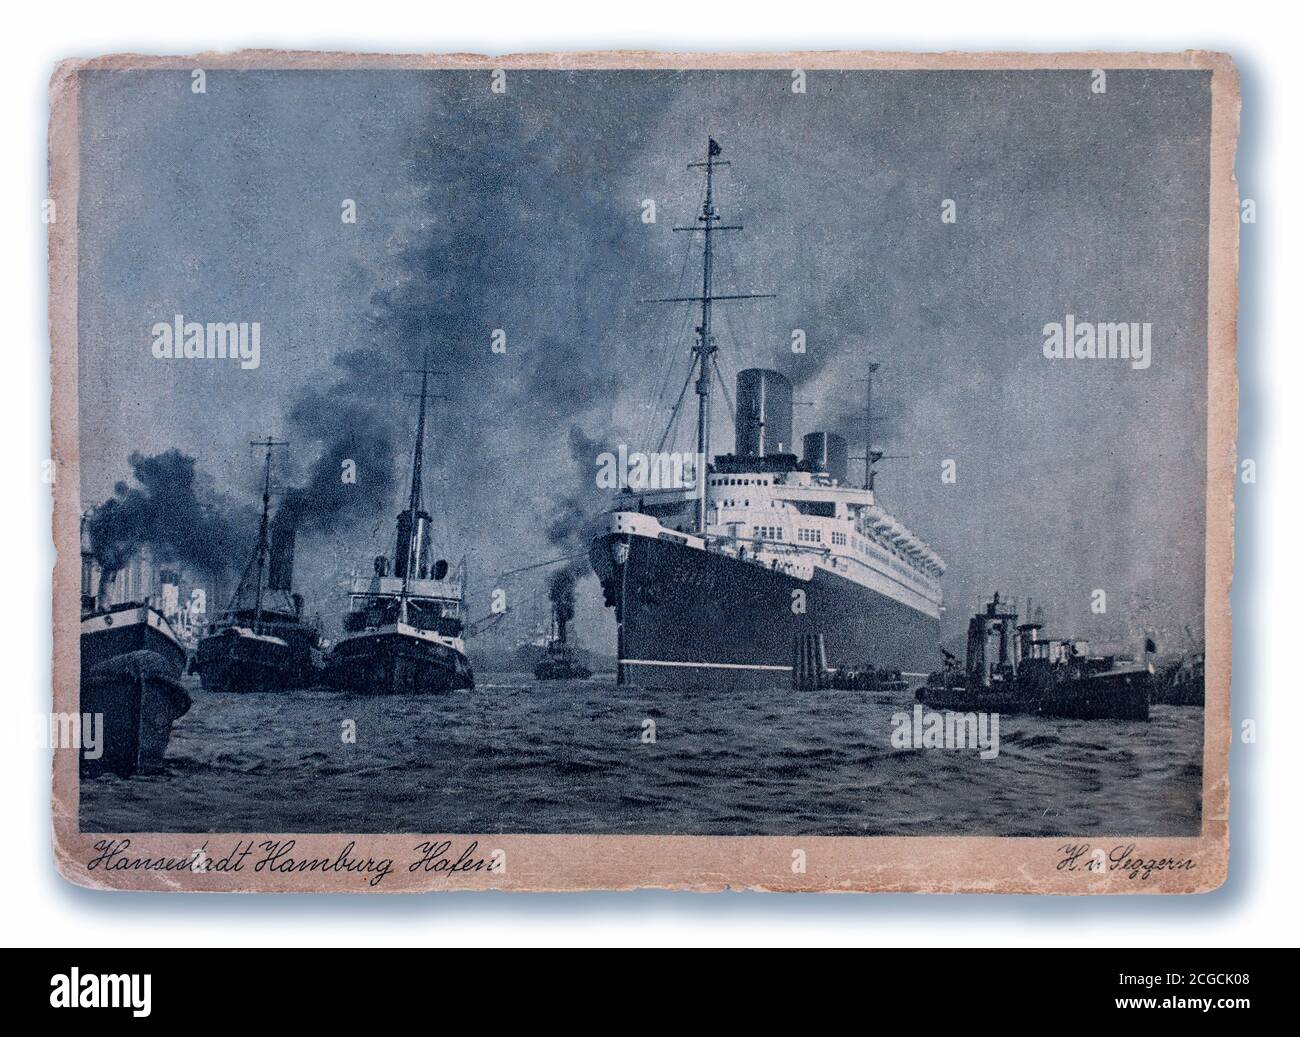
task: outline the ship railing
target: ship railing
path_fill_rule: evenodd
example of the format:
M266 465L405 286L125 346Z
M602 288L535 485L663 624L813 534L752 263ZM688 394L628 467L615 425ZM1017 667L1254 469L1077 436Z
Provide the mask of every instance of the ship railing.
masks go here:
M760 556L760 552L790 556L819 555L829 557L832 549L827 545L796 543L785 541L710 533L705 548L762 568L769 568L770 561ZM753 551L744 551L745 545L753 545Z
M353 577L350 594L354 596L381 597L398 597L403 596L447 600L461 600L463 588L461 582L455 579L436 580L415 578L405 581L399 577L368 577Z

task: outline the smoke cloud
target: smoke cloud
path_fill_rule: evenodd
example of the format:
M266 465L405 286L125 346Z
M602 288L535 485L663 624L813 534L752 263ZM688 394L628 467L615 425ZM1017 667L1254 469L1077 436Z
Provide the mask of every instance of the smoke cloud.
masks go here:
M276 518L301 532L337 532L355 522L391 512L398 482L397 449L391 419L393 393L398 392L399 375L388 355L372 350L350 350L335 357L338 379L324 390L310 386L291 408L287 416L292 438L301 451L315 447L319 451L300 484L284 493Z
M92 553L107 576L119 571L142 546L147 545L164 561L191 566L213 575L224 576L244 560L248 540L257 518L252 508L241 506L212 492L207 480L196 475L195 459L174 449L150 456L135 452L128 457L135 485L123 480L115 484L113 497L92 509L86 523Z

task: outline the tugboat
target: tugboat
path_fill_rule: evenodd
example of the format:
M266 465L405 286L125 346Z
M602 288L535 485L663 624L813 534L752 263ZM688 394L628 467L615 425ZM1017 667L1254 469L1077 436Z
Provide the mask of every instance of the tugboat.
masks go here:
M82 752L79 769L82 777L95 777L108 771L126 778L138 772L156 771L161 768L174 723L191 708L190 696L178 679L174 662L168 655L149 650L135 650L107 658L90 668L81 670L79 710L83 714L98 715L103 717L103 747L97 759L90 759Z
M147 600L124 603L96 610L90 598L91 608L82 615L80 633L81 668L84 673L109 660L137 651L151 652L159 657L162 672L173 678L180 676L185 666L188 653L168 619Z
M535 677L539 680L577 680L592 677L592 671L579 660L567 639L568 622L573 616L572 598L558 599L554 602L553 614L555 635L547 644L545 652L534 668ZM572 593L572 578L569 582L570 594Z
M293 559L293 524L276 522L278 535L274 544L268 530L272 449L286 444L269 438L251 443L266 449L261 516L256 546L227 609L199 643L194 667L206 692L277 692L311 685L316 671L313 656L319 641L318 630L302 621L302 598L291 591Z
M849 666L840 668L828 675L826 686L838 690L865 691L885 693L895 693L907 690L907 682L898 670L881 670L868 663L861 666Z
M1184 706L1205 706L1205 657L1204 648L1195 644L1190 628L1186 628L1188 639L1191 645L1184 653L1163 667L1157 675L1152 702L1162 704Z
M916 694L916 701L933 708L969 712L1029 713L1054 718L1148 720L1153 683L1153 666L1126 663L1114 656L1088 657L1086 643L1075 639L1045 639L1040 636L1041 624L1034 622L1018 623L1019 616L995 593L991 602L969 620L965 672L958 670L955 658L946 652L945 669L931 674ZM1148 655L1155 650L1149 639L1145 645ZM996 643L996 655L989 649Z
M1205 661L1203 651L1193 651L1183 656L1160 673L1153 696L1153 702L1170 705L1205 706Z
M373 576L355 578L351 585L350 608L344 620L345 631L332 648L327 661L327 681L334 689L355 694L436 694L475 687L473 672L466 655L462 634L463 567L452 576L446 560L431 561L430 515L422 505L422 474L429 370L425 364L422 376L411 485L407 508L397 516L396 547L392 560L384 556L375 557Z
M79 713L103 717L103 751L93 760L82 753L78 764L81 776L91 778L108 771L127 778L138 771L160 768L174 722L188 711L192 701L179 679L187 660L187 651L167 618L147 600L124 603L96 609L97 598L83 585L80 649L80 678Z

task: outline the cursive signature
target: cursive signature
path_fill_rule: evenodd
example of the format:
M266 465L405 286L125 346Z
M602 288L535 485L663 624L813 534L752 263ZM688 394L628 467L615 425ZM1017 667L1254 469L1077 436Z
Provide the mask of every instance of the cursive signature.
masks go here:
M1059 847L1058 852L1063 855L1056 865L1056 870L1064 872L1090 872L1094 873L1117 872L1126 873L1130 880L1147 881L1155 872L1178 871L1190 871L1196 867L1194 858L1154 857L1138 856L1136 843L1113 846L1110 850L1085 844L1069 844Z

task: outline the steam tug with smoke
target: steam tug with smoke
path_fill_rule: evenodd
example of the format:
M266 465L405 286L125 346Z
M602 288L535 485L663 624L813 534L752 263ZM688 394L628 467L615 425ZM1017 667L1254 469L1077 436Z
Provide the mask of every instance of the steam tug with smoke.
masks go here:
M351 584L350 609L344 620L345 631L335 644L327 660L327 681L338 690L361 694L441 693L474 687L474 676L464 650L462 614L463 570L451 575L446 560L432 561L430 516L423 506L422 481L429 371L426 365L421 372L421 386L410 492L407 508L397 516L395 555L375 557L373 576L355 578Z
M191 700L179 679L187 654L167 618L147 600L129 602L97 610L83 587L83 607L90 606L81 620L79 712L88 717L102 716L104 749L95 760L85 753L78 753L80 774L88 778L109 771L126 778L140 770L160 769L174 722L190 710Z
M694 486L625 497L608 515L590 550L591 562L617 620L618 683L668 687L767 686L789 681L814 688L831 682L835 668L870 666L916 678L929 673L939 639L943 559L877 503L873 464L883 456L870 443L870 382L863 486L849 485L847 441L834 433L812 432L804 436L802 460L794 452L792 384L776 370L740 370L736 387L735 453L709 459L711 375L719 375L711 311L716 302L771 297L714 293L713 235L741 228L723 225L714 203L714 174L722 148L710 137L706 160L690 164L705 171L704 204L693 231L703 234L703 289L700 295L653 301L701 304L687 385L694 376L698 408Z
M554 635L548 642L544 653L534 667L534 676L540 680L560 680L585 679L592 676L592 671L581 662L568 640L568 626L574 618L576 576L573 567L567 567L552 575L550 586L550 596L552 604Z
M275 523L269 527L272 450L285 444L269 438L250 444L266 448L263 484L262 509L256 546L225 612L198 645L194 666L205 690L215 692L281 691L314 684L319 638L317 629L303 621L303 599L292 591L295 529L289 510L278 510Z

